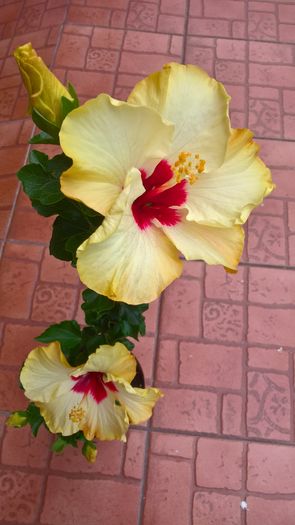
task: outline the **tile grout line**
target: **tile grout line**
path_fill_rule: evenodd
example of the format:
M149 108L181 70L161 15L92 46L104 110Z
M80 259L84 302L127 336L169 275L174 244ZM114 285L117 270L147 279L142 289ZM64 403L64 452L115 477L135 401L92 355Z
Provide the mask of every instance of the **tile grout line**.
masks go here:
M248 437L247 413L248 407L248 353L249 343L248 339L249 327L249 281L251 264L245 265L244 276L245 283L243 293L243 311L244 331L245 345L242 349L242 373L241 396L242 397L241 424L240 430ZM246 125L249 129L249 121L250 109L249 105L250 93L250 52L249 29L249 5L248 0L246 0L245 6L246 12L246 26L247 30L246 53L246 72L247 76L245 110L247 120ZM247 463L248 457L248 442L243 442L241 474L242 474L241 483L241 489L244 493L243 500L246 500L247 488L247 471L248 467ZM247 525L247 513L241 507L240 514L241 525ZM248 248L249 232L248 222L246 228L247 233L246 250L247 258L249 258Z
M248 493L247 489L248 467L248 443L244 443L243 445L242 454L242 476L241 489L242 493L241 496L245 502L247 499ZM241 525L247 525L247 515L246 511L241 508ZM244 470L243 468L244 465Z
M249 325L249 276L251 265L251 264L245 266L243 298L243 313L244 333L243 338L245 344L242 349L242 371L241 394L242 401L241 414L241 429L244 435L247 435L248 431L247 419L248 399L248 353L249 343L248 339ZM250 89L250 55L249 32L249 9L248 0L245 1L246 16L246 25L247 37L245 47L246 52L245 63L247 79L246 84L246 97L244 110L245 110L247 120L246 123L246 127L249 128L249 115L250 109L249 105ZM249 247L248 243L249 239L249 226L247 221L246 229L247 233L245 241L247 258L249 257ZM245 525L245 513L241 510L241 522ZM244 453L247 449L247 445L244 445Z
M1 260L8 240L8 236L11 225L14 217L14 213L16 208L17 200L20 193L21 188L21 184L20 181L18 181L14 197L10 211L9 217L5 227L5 231L0 249L0 262ZM30 151L30 144L28 144L25 156L21 167L20 168L24 166L27 162ZM35 126L33 126L32 132L30 138L32 137L35 131Z
M291 440L295 441L294 414L294 357L292 353L289 353L288 359L289 363L289 377L290 399L290 436Z
M152 417L148 422L147 427L142 427L146 432L146 438L144 450L143 467L143 474L141 482L140 491L140 497L138 513L138 518L137 525L142 525L144 517L145 495L146 490L147 486L147 481L149 465L150 449L151 441L152 421ZM153 351L154 349L153 363L151 375L151 382L152 386L154 385L156 372L156 365L158 352L159 338L160 327L162 306L162 299L163 295L161 295L159 300L159 304L156 319L156 327L154 335L154 342Z
M166 434L175 434L181 436L188 436L198 438L217 439L229 441L236 441L244 443L253 443L267 445L274 445L290 447L294 448L295 442L290 440L270 439L259 437L242 435L224 434L222 435L211 432L183 430L178 428L164 427L157 427L152 427L152 432ZM146 430L146 427L139 425L135 427L131 427L143 431L141 430Z
M242 402L242 418L241 425L242 431L246 436L248 431L247 424L247 415L248 401L247 397L248 389L248 373L249 369L248 364L248 351L250 344L248 340L249 326L249 317L248 313L249 309L249 268L245 268L245 276L244 278L245 282L243 304L244 335L244 344L242 350L242 382L241 386Z

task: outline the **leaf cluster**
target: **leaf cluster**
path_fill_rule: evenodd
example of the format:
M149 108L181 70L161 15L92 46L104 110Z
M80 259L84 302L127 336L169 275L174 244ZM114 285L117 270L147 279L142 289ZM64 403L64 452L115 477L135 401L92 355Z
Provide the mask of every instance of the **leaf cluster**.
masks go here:
M98 347L104 344L113 345L117 342L121 342L131 351L134 347L134 343L128 339L129 337L138 340L139 335L143 336L145 333L145 321L143 313L149 306L145 304L135 306L113 301L87 288L83 293L84 302L82 308L85 314L85 318L87 325L81 329L79 325L75 320L67 321L52 325L45 330L40 336L36 337L37 341L48 344L55 341L59 341L63 352L67 360L71 366L78 366L86 362L90 354L96 351Z
M51 448L54 452L59 453L63 452L66 446L71 446L77 449L79 441L83 443L82 448L82 453L87 460L93 462L93 459L90 459L89 454L89 450L96 451L96 445L93 441L87 440L82 431L81 431L69 436L64 436L58 433L56 439L53 443ZM95 454L94 458L97 455Z
M87 288L83 293L84 302L81 307L84 312L86 324L91 326L100 334L104 336L104 340L102 344L108 344L112 345L118 341L123 343L131 351L135 345L126 338L130 337L138 341L139 335L144 336L146 331L145 320L143 314L148 308L148 304L132 305L117 301L114 301Z
M75 266L76 260L76 251L80 244L92 234L102 222L103 216L81 203L68 198L61 192L60 185L60 177L63 172L70 168L72 164L72 160L63 153L57 155L50 160L47 154L34 150L30 154L28 164L21 168L17 175L22 183L23 189L30 199L33 206L40 215L47 217L54 215L58 215L53 224L52 237L50 243L50 253L60 260L72 261Z

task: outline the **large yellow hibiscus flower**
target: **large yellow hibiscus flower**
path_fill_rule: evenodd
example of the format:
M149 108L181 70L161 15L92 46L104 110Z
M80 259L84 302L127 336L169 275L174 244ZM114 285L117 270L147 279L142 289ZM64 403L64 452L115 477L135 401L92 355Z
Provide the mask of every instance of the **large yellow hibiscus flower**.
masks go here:
M113 346L103 345L90 355L87 362L79 367L74 368L69 365L62 352L58 342L54 342L45 347L39 347L31 351L26 360L21 372L20 379L25 391L25 395L38 406L50 431L54 433L60 433L65 436L71 435L81 430L87 439L91 440L96 437L102 440L109 440L120 439L125 441L125 435L130 423L139 423L148 419L157 400L163 394L156 388L133 388L130 384L136 373L136 361L133 355L121 343L117 343Z
M252 140L252 133L246 129L231 130L228 114L229 98L223 86L198 67L172 63L137 84L125 103L102 94L70 113L63 122L60 134L62 150L73 159L73 166L61 177L61 189L68 197L81 201L105 216L103 223L79 248L77 267L82 282L92 289L113 299L131 304L153 301L182 271L181 252L186 259L204 260L209 264L219 264L235 271L242 253L244 237L242 226L252 209L259 204L273 189L270 172L257 155L258 147Z

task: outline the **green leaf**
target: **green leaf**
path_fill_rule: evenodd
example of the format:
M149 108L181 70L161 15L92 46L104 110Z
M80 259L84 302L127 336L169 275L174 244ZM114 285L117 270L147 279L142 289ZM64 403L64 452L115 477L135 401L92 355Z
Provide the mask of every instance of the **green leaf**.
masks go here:
M32 403L31 402L26 411L28 422L30 424L32 431L33 435L36 437L40 427L44 421L43 417L41 416L39 408L37 407Z
M77 213L77 203L74 201L69 200L71 199L64 198L64 199L54 204L50 205L45 205L41 204L39 200L35 199L31 199L32 205L40 215L46 216L46 217L54 215L59 215L64 218L72 221L77 220L80 216L80 212Z
M39 164L41 165L43 169L46 168L48 160L48 155L44 154L44 153L37 150L32 150L29 154L29 159L30 163L35 164Z
M69 321L64 321L58 324L52 325L48 328L39 336L35 338L38 342L48 343L56 341L59 341L63 350L67 350L76 348L80 346L82 340L82 336L79 324L74 320Z
M55 179L45 172L43 167L39 164L30 163L22 168L17 175L22 182L25 193L29 196L31 200L38 200L42 204L52 204L61 201L64 197L60 190L60 185L59 180Z
M48 217L50 216L59 214L59 212L61 207L60 205L65 201L60 201L57 203L51 205L47 205L41 204L39 200L35 199L31 199L31 203L34 208L41 216Z
M64 321L58 324L52 325L43 332L40 336L36 337L36 340L43 343L50 343L55 341L59 341L63 353L69 364L74 367L82 364L86 362L88 357L99 345L89 352L86 344L85 335L81 332L79 324L76 321L72 320L70 321ZM93 332L90 336L93 337Z
M85 317L87 324L95 324L105 313L111 311L115 306L115 302L105 296L98 294L90 289L86 289L82 294L83 298L85 302L81 306L81 307L85 313Z
M135 345L135 344L126 338L122 338L121 340L120 338L120 342L125 345L128 350L131 351L134 349Z
M59 128L54 124L48 120L35 108L33 108L32 113L32 118L33 122L37 125L39 129L45 132L49 135L54 139L55 139L55 144L59 144Z
M77 449L78 444L78 441L85 441L84 434L80 431L70 436L63 436L59 434L57 434L57 438L55 442L52 445L52 450L55 452L59 453L63 451L66 446L70 445Z
M53 452L59 453L63 452L64 448L66 447L68 443L67 442L64 438L63 436L59 436L52 444L51 448Z
M75 255L72 250L68 250L65 245L68 239L75 233L76 229L74 224L60 216L58 216L55 220L53 224L53 228L52 235L49 247L50 254L61 260L71 261Z
M84 302L81 306L85 314L86 323L95 329L97 333L104 337L106 343L112 345L117 341L119 341L126 345L128 349L132 349L135 345L126 338L131 337L138 340L139 335L144 335L145 331L145 322L143 313L149 306L145 304L139 305L130 305L120 302L114 301L87 288L83 293Z
M75 102L76 106L74 107L78 107L79 106L79 102L77 94L75 89L73 85L69 82L68 83L67 88L70 94Z
M61 216L57 217L53 224L53 228L52 237L50 243L50 253L59 259L63 260L72 261L76 261L76 252L81 243L85 240L96 230L103 220L102 216L98 214L90 219L82 215L79 208L75 208L71 210L71 212L68 219Z
M83 455L89 462L94 463L97 455L97 451L95 443L86 439L83 433L80 431L75 434L68 436L64 436L58 433L55 441L52 445L51 448L55 453L59 453L63 452L66 446L71 446L77 448L78 446L78 442L82 441L83 445L81 451Z
M30 153L30 163L22 168L18 173L18 177L22 182L24 191L29 197L34 207L43 215L48 216L59 211L60 208L47 210L45 206L50 206L66 199L64 195L60 190L60 185L59 178L62 172L70 167L72 161L63 154L57 155L53 159L49 160L47 155L38 151L34 150ZM71 202L68 198L67 201Z
M72 163L72 160L63 153L55 156L47 162L47 171L49 172L57 178L59 178L62 173L62 172L67 170L71 167Z
M73 254L75 256L77 249L88 236L88 233L86 237L85 236L85 231L78 233L72 235L66 240L65 245L66 250Z
M31 144L57 144L57 140L47 133L43 131L40 132L40 133L34 136L28 141L30 145Z
M53 180L48 180L44 183L40 189L40 203L44 205L49 205L54 204L63 200L65 198L64 197L60 190L60 185L58 180L51 179Z
M71 100L63 96L61 98L62 120L74 109L77 108L77 105L75 100Z
M93 327L88 327L88 326L83 328L82 333L82 347L85 348L88 355L96 351L97 348L102 345L107 343L106 339L104 335L97 332L97 330Z

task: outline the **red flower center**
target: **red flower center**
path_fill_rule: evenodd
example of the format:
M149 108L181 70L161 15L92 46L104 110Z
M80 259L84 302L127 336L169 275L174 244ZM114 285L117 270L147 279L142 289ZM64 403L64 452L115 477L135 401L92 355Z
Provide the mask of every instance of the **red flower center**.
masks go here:
M71 379L76 382L72 389L73 391L87 395L91 394L94 399L98 404L107 397L107 389L113 392L117 392L118 391L116 387L113 382L109 381L109 382L104 381L103 376L104 374L100 372L89 372L85 374L78 377L71 376Z
M170 165L166 160L162 160L156 167L152 174L149 177L144 170L140 170L143 184L146 191L135 200L132 205L132 212L137 225L143 230L150 226L153 219L157 219L162 225L168 226L172 226L181 221L181 217L179 211L173 207L180 206L185 203L187 197L187 193L185 188L186 184L186 180L182 180L171 187L167 187L166 183L175 176Z

